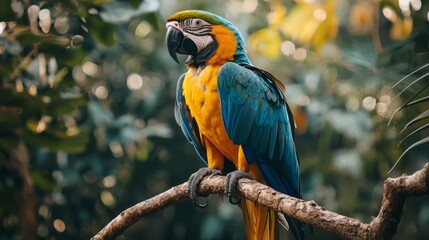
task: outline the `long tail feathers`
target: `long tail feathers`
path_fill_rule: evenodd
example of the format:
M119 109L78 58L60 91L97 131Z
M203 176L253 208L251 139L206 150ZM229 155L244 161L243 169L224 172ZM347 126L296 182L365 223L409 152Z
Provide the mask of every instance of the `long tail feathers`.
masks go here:
M258 205L248 200L242 199L241 204L241 208L243 215L244 223L247 239L248 240L272 240L279 239L280 227L282 227L291 232L295 239L300 240L304 239L304 225L300 222L294 219L285 216L267 208L263 206Z
M241 204L247 240L272 240L276 239L277 234L276 225L277 225L276 221L277 217L275 212L265 207L256 204L248 200L242 199Z

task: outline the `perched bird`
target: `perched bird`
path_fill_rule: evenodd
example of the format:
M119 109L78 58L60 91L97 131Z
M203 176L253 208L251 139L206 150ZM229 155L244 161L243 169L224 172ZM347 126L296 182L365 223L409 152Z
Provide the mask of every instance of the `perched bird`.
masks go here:
M240 204L243 214L247 239L275 239L278 235L279 221L284 227L288 225L296 239L303 239L303 224L296 220L284 216L248 200L240 200L236 191L238 180L242 178L252 178L290 196L301 198L300 183L299 162L296 152L293 138L294 132L294 120L285 98L283 84L269 73L253 66L246 55L244 39L240 33L229 21L209 12L197 10L187 10L173 14L168 18L166 40L169 53L174 60L179 63L177 53L188 56L186 63L187 71L178 79L175 110L176 118L186 137L193 145L199 155L208 165L190 176L189 182L190 196L196 206L203 207L207 205L198 203L196 189L204 177L211 174L227 174L226 193L230 202L234 204Z

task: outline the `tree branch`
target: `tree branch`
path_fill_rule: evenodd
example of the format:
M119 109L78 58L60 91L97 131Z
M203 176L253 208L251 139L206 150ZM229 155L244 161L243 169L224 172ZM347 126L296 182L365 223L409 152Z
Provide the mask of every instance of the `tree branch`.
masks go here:
M36 196L34 189L30 171L30 156L27 147L23 141L20 141L17 147L10 152L9 159L5 159L4 167L10 172L15 179L16 188L14 188L14 194L20 208L19 211L19 221L20 235L19 239L26 240L31 240L36 239L37 228L36 205Z
M388 178L384 184L384 194L379 215L369 224L363 223L359 220L347 217L325 209L313 201L306 201L288 196L278 192L267 186L253 180L241 179L239 182L238 190L243 197L250 200L292 217L306 223L335 234L345 239L391 239L396 232L397 227L400 221L404 204L407 197L425 195L429 195L429 162L422 169L409 176L403 176L396 178ZM92 240L113 239L143 217L158 211L189 198L187 182L186 182L149 199L139 203L124 211L114 219L92 238ZM225 176L209 176L202 181L197 192L201 194L223 193L225 184Z
M414 196L429 195L429 163L426 163L422 169L409 176L404 175L397 178L388 178L384 183L384 191L381 209L377 217L372 220L370 227L376 239L391 239L396 233L397 227L401 219L402 213L407 196L408 197Z

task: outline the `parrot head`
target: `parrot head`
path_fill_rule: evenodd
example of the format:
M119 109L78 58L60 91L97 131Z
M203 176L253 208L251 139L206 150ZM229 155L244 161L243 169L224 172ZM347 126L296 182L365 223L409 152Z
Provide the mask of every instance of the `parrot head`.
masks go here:
M239 31L228 21L216 15L209 12L198 10L187 10L173 14L168 18L166 26L167 27L166 40L168 51L171 57L178 63L177 53L189 56L185 64L196 66L204 65L212 63L223 63L227 61L238 61L242 63L249 63L244 51L244 41Z

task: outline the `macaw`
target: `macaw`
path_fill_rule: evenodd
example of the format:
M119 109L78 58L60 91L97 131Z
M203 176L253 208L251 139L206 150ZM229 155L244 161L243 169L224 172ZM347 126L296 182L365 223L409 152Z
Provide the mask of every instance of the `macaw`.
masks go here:
M188 181L190 197L196 206L204 208L207 204L198 204L197 187L204 177L211 174L227 174L226 193L230 202L234 204L240 204L243 213L246 235L249 240L276 239L280 224L291 229L296 239L303 239L304 234L303 223L247 200L240 201L236 189L238 180L242 178L254 179L290 196L301 198L299 163L294 144L294 120L284 95L284 85L271 74L253 66L246 54L244 38L232 23L217 15L202 10L185 10L174 14L169 17L166 24L166 41L169 54L178 63L177 53L188 56L186 63L187 71L178 80L175 107L176 119L188 141L192 143L198 154L207 164L208 168L202 168L192 175Z

